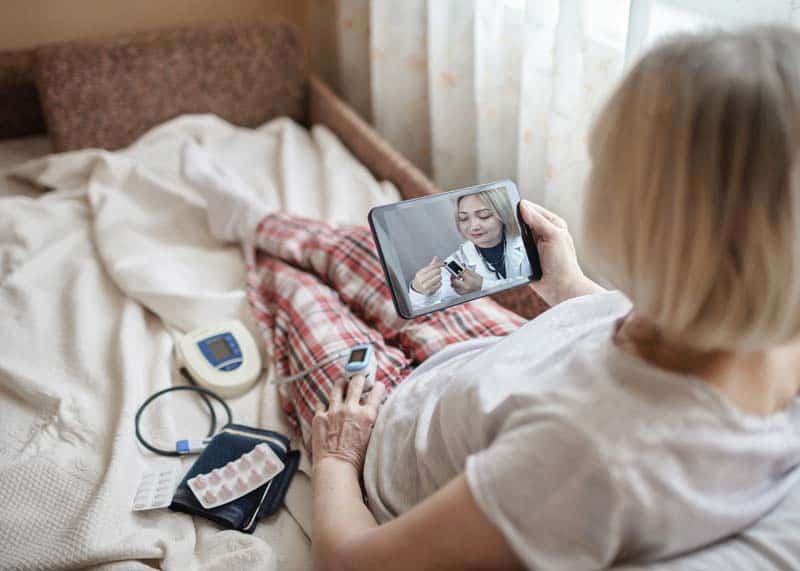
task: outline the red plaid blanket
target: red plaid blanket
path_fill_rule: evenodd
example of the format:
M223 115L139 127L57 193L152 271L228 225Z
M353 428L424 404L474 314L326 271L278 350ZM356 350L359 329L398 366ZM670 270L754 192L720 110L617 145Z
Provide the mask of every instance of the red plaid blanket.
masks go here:
M412 320L404 320L396 314L369 229L361 226L333 227L320 221L276 213L265 217L258 226L255 245L248 253L247 273L249 302L260 328L262 340L273 359L277 375L287 377L308 369L336 352L359 343L373 343L377 363L376 381L384 383L388 392L408 376L414 367L446 345L479 337L506 335L524 323L524 319L486 297ZM329 363L293 383L279 386L283 408L295 429L300 430L307 442L316 404L327 403L327 396L333 384L344 372L341 360Z

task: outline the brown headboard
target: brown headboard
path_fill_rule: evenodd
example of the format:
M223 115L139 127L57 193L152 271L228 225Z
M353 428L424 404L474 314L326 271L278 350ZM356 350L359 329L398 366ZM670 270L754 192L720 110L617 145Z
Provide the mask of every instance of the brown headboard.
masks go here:
M13 137L42 131L45 125L56 150L62 151L90 147L113 149L124 147L155 125L184 113L213 113L239 126L255 127L274 117L287 116L301 122L305 121L306 68L301 37L293 25L283 22L208 28L192 28L149 32L105 40L78 41L46 46L33 51L0 54L0 137Z

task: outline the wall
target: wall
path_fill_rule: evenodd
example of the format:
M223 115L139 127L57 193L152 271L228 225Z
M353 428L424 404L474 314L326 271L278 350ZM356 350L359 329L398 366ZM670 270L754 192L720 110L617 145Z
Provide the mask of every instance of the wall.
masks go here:
M84 38L98 38L145 30L180 26L268 20L278 17L294 22L306 35L307 1L303 0L0 0L0 51L29 48L46 43Z
M434 255L443 260L452 254L465 239L456 228L453 202L448 198L439 201L420 204L411 202L404 208L387 212L386 218L387 234L391 237L399 259L400 273L407 282L411 281L419 270L430 263Z

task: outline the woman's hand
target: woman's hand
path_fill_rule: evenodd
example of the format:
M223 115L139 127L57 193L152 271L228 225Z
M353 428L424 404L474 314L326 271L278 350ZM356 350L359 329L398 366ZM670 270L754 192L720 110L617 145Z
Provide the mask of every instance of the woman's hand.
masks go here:
M541 280L532 282L529 286L551 306L573 297L604 291L604 289L585 276L579 266L573 240L568 230L566 222L560 217L546 209L524 199L521 204L521 213L523 221L529 226L535 239L543 274Z
M459 277L451 276L451 286L458 294L463 295L481 290L483 282L483 279L480 275L473 271L465 268Z
M438 291L441 286L441 269L445 264L435 255L429 264L417 272L411 286L416 292L426 295L431 295Z
M329 406L326 412L323 407L318 408L312 423L312 452L314 464L326 458L334 458L349 463L360 474L362 469L366 450L385 390L385 386L379 382L375 383L364 404L359 403L365 381L364 375L355 375L348 384L344 377L335 384L329 397ZM345 397L345 385L347 385Z

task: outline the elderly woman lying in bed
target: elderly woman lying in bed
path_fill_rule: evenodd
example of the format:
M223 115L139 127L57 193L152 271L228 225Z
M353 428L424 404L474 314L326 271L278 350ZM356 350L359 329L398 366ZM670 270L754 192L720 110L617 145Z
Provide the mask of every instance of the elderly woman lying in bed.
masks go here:
M677 562L750 567L758 542L737 538L787 515L785 500L800 474L800 405L800 176L797 169L800 123L800 35L788 30L762 29L676 39L655 49L634 68L604 108L591 135L592 170L588 187L585 238L599 269L625 294L605 291L582 274L564 221L541 207L525 202L522 216L537 237L545 277L532 287L554 307L528 324L485 298L414 321L401 321L395 313L366 228L331 228L318 222L267 213L241 190L235 175L193 167L188 150L187 173L209 195L212 227L219 237L253 243L259 248L250 266L250 300L285 373L303 369L344 345L373 342L379 365L376 388L362 398L363 378L356 377L346 386L339 365L328 366L284 392L286 411L312 439L315 561L320 569L370 569L475 568L597 569L621 562L639 564L671 558L717 543ZM772 554L792 546L772 545Z

